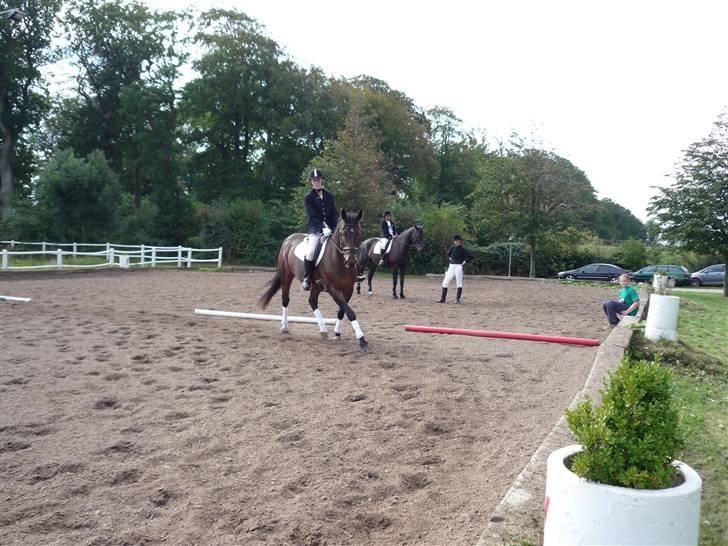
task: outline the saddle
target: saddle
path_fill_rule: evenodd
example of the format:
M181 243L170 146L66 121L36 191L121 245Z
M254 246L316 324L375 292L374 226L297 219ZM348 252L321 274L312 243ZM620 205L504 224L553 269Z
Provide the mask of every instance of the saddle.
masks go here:
M294 254L299 260L303 261L308 254L309 246L309 238L307 235L294 249ZM314 262L317 267L323 257L323 251L328 241L329 237L323 236L319 238L317 247L314 256Z

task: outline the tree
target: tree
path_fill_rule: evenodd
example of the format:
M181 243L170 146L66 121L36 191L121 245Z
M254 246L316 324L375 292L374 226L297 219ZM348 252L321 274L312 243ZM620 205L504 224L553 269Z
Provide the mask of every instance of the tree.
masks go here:
M177 125L176 98L174 84L184 56L178 53L177 25L179 17L175 13L151 11L141 3L112 0L99 3L94 0L74 0L66 17L66 30L70 38L70 48L79 71L77 79L79 99L67 101L60 115L69 121L60 127L64 136L59 140L62 147L72 147L78 155L84 156L97 149L102 150L111 166L119 175L134 198L134 207L140 208L142 196L149 194L160 180L149 173L162 173L162 182L173 178L178 154L174 149Z
M473 193L473 206L471 212L471 224L475 232L504 240L512 236L528 243L530 254L530 276L535 276L535 255L540 241L550 230L563 228L578 223L581 204L593 197L594 190L583 172L565 159L550 152L525 146L521 143L517 143L503 154L491 154L484 170L483 179Z
M12 209L16 190L16 179L29 184L33 169L33 158L24 142L24 131L39 124L50 105L43 84L40 68L56 59L50 44L51 33L56 15L62 0L27 0L21 3L22 11L27 15L20 21L14 21L4 16L0 20L0 136L3 140L0 144L0 217L6 217Z
M371 126L362 110L361 104L354 104L350 112L345 127L335 141L330 141L320 159L308 167L318 166L326 173L326 186L336 197L337 205L341 208L364 211L364 220L371 228L378 224L384 209L390 207L394 188L391 175L386 168L385 156L380 147L381 140Z
M69 150L59 152L45 164L40 173L37 191L39 204L45 211L49 219L52 235L59 240L85 242L100 242L106 240L113 232L116 226L116 212L121 202L121 192L117 174L112 171L101 152L95 151L85 158L78 158Z
M708 136L692 144L684 151L682 159L676 166L673 186L659 189L659 193L651 199L648 212L656 218L660 227L660 235L663 240L719 256L725 264L728 260L728 113L723 113L716 119ZM724 296L728 297L728 281L724 285Z

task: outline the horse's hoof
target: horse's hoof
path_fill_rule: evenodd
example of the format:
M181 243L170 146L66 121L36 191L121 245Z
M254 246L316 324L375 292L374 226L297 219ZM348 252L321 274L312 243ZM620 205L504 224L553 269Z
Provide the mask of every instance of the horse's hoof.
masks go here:
M281 327L280 330L281 333L289 333L289 331L288 327Z
M400 294L399 297L401 299L406 299L404 294Z
M399 299L398 298L397 294L393 293L392 295L392 299L397 300L395 299Z
M371 296L373 295L373 292L372 291L368 291L368 295Z
M363 336L359 341L360 349L361 352L366 353L370 353L371 349L368 343Z
M320 332L320 336L324 339L328 339L328 332Z
M340 340L341 338L341 334L339 333L335 333L334 335L334 339L336 340Z

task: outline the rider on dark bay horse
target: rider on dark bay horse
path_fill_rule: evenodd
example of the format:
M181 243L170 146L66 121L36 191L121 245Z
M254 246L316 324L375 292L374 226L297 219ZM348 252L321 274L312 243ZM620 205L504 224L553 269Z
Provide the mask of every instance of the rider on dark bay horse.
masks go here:
M390 211L384 211L383 220L381 224L381 234L382 238L381 251L381 257L378 266L384 265L385 256L391 248L392 242L398 235L397 229L395 224L392 220Z
M321 169L315 168L310 171L309 178L312 188L310 192L305 195L304 202L305 208L308 219L308 235L309 243L307 255L304 259L304 277L301 285L304 290L310 290L310 278L315 268L315 252L321 235L329 236L339 221L339 213L337 209L334 195L323 188L325 176Z

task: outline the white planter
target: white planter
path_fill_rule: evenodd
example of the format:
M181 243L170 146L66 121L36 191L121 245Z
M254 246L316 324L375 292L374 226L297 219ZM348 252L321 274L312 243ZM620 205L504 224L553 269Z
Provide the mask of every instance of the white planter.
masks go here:
M653 294L650 296L649 307L645 328L645 337L653 341L657 341L663 338L673 341L677 341L677 326L680 297Z
M698 544L700 508L702 481L698 474L691 468L683 463L675 463L685 479L684 483L676 487L658 490L642 490L598 484L578 477L566 467L564 459L581 450L581 445L573 445L556 450L548 457L547 468L545 519L543 546L586 545L635 545L688 546Z

